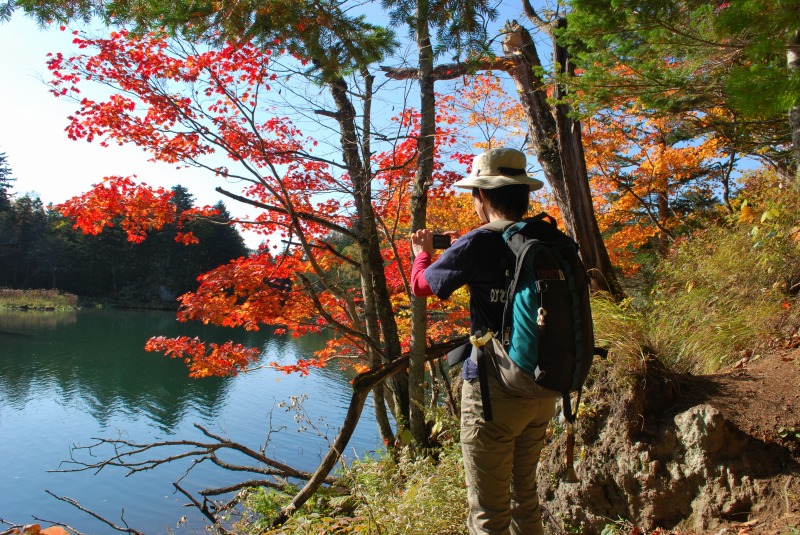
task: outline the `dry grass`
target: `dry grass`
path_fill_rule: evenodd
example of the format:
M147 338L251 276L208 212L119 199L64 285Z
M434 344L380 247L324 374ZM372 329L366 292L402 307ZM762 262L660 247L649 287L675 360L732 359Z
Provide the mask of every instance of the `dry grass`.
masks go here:
M457 442L450 442L437 452L437 457L409 455L407 451L399 452L397 459L388 454L367 457L354 463L343 471L341 483L349 489L351 493L338 496L322 495L299 511L282 527L274 530L266 529L262 522L274 515L277 508L287 502L287 496L274 491L263 489L249 493L246 499L247 519L236 526L238 532L265 535L314 535L322 533L335 534L428 535L461 535L466 533L466 492L461 464L461 452Z
M796 208L800 202L800 195L790 188L780 187L768 174L751 177L750 188L743 193L738 201L739 209L726 225L712 226L679 244L668 258L661 263L657 275L658 282L648 314L650 326L649 335L654 348L665 363L680 371L712 373L758 351L765 342L786 339L800 327L800 303L797 293L800 270L800 215Z
M13 309L60 310L77 308L78 302L77 296L55 290L25 290L0 288L0 309Z

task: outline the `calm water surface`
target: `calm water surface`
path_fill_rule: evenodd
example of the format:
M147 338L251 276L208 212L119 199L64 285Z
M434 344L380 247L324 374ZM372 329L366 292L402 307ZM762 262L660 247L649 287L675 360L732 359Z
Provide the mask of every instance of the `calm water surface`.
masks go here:
M266 446L267 456L310 471L326 450L325 432L333 439L349 402L349 378L336 369L314 370L309 377L287 375L265 368L233 378L189 379L184 363L142 350L145 341L152 335L187 335L220 342L231 338L240 343L263 348L262 362L290 363L322 346L323 340L311 336L297 339L177 323L172 312L92 310L67 312L0 312L0 519L15 523L31 523L34 518L68 523L84 533L116 533L112 529L45 493L45 488L60 496L67 496L111 520L151 534L176 532L193 533L202 531L202 519L173 488L172 483L183 477L190 464L184 461L127 477L121 469L106 469L101 472L52 473L73 455L86 463L102 458L109 450L71 451L74 445L91 445L93 437L122 438L141 443L158 440L205 439L193 425L198 424L256 449ZM189 490L221 486L249 479L251 475L225 473L206 462L194 468L180 483ZM367 408L350 444L351 456L376 449L379 441L373 417ZM300 431L292 413L277 405L301 393L308 396L302 407L320 431ZM176 522L186 514L190 522L176 529Z

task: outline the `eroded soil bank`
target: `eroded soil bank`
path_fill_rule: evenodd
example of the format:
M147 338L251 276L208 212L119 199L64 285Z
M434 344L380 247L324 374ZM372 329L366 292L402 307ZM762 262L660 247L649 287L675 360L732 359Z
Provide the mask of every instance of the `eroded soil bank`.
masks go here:
M539 484L543 496L549 533L608 533L618 526L619 532L734 533L796 534L800 523L800 349L775 350L712 376L672 375L655 361L645 362L636 385L621 394L602 390L605 373L602 369L589 394L588 407L579 429L577 471L579 483L564 483L564 437L558 437L545 451L539 473Z

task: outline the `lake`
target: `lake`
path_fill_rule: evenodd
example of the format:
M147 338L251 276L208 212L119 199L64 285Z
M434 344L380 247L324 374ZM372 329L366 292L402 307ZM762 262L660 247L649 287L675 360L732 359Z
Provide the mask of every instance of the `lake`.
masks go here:
M261 362L291 363L323 346L323 338L311 336L297 338L178 323L173 313L152 311L84 310L64 312L0 312L0 520L22 524L36 521L65 522L86 534L118 533L79 510L48 495L45 490L67 497L121 525L123 517L130 527L149 534L202 532L202 518L172 486L174 480L189 490L221 486L260 476L228 472L204 462L185 475L191 462L177 462L127 477L122 469L107 468L100 472L52 473L70 458L73 445L92 445L94 437L123 438L140 443L161 440L196 439L206 441L194 423L255 449L264 448L267 456L305 470L313 470L326 449L326 434L333 440L351 396L350 376L338 369L313 370L308 377L289 375L264 367L232 378L190 379L184 363L142 349L148 337L188 335L219 342L230 339L254 347L263 347ZM369 401L349 446L351 458L378 449L378 433ZM300 431L293 412L279 406L291 396L307 394L303 407L315 430ZM75 451L77 459L88 462L100 460L109 450ZM185 514L189 522L175 526Z

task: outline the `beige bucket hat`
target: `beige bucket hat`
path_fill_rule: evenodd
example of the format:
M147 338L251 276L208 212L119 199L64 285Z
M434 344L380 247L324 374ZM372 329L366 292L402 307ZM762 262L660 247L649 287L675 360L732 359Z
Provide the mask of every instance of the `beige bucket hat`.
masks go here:
M519 150L508 148L498 148L489 150L475 157L472 164L472 170L469 176L454 183L454 187L470 189L474 187L482 189L495 189L503 186L523 184L530 186L530 190L534 191L543 187L543 182L528 175L526 171L527 160L525 154Z

